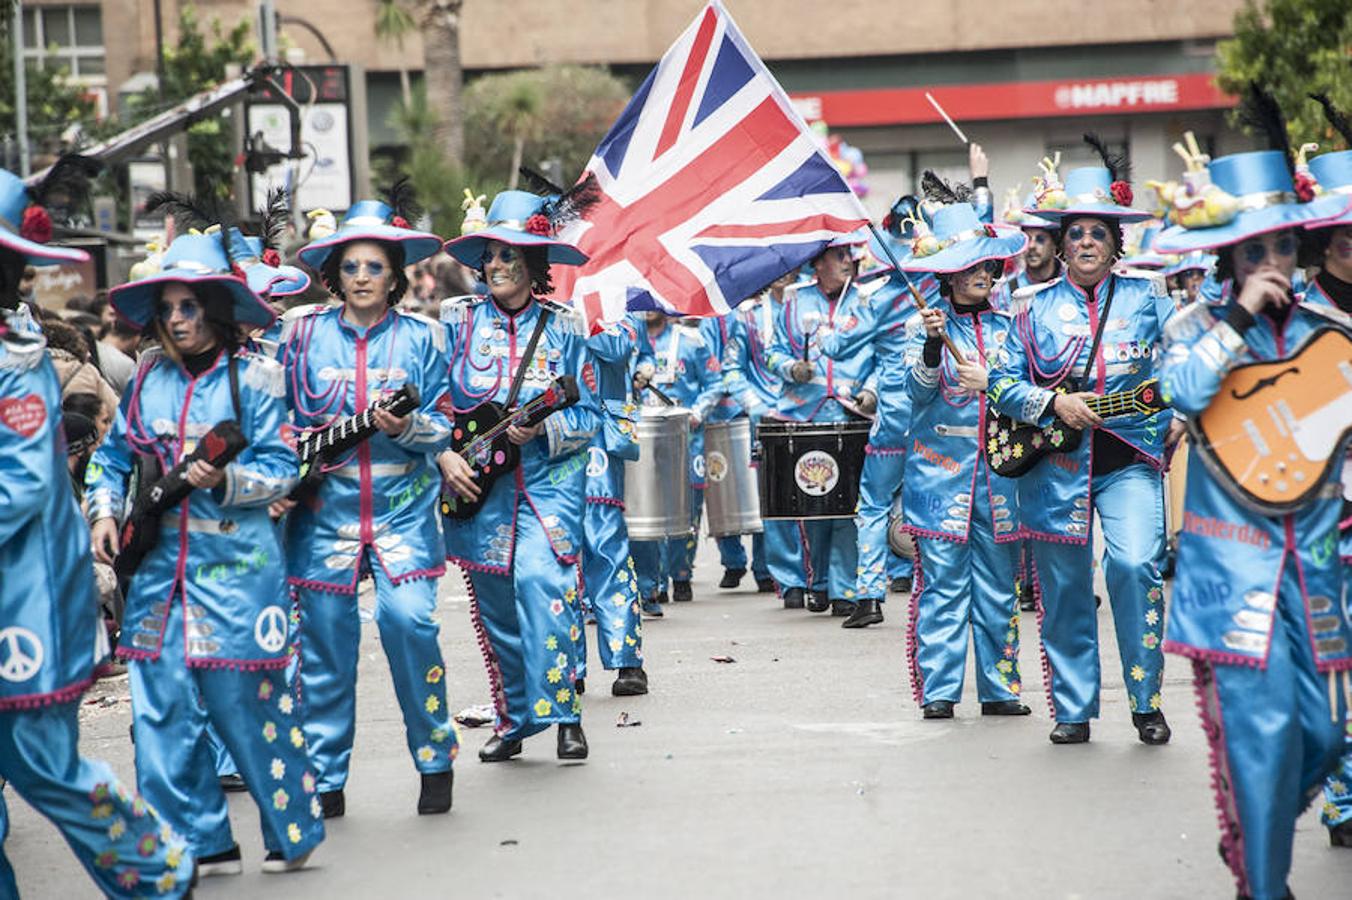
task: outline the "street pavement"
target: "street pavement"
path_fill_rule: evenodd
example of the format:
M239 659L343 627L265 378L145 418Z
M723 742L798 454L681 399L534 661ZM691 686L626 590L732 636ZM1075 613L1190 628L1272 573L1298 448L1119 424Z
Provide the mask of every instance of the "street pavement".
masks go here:
M906 597L890 596L883 626L843 632L837 618L781 609L773 596L715 588L721 570L711 541L701 546L694 602L668 605L664 619L644 621L644 647L652 694L615 699L593 649L583 716L592 754L584 764L557 761L552 730L527 741L523 756L508 764L482 765L475 756L490 728L462 729L453 811L447 816L417 817L418 779L405 748L401 720L374 624L365 625L358 691L358 726L345 818L328 822L328 837L305 872L273 877L258 872L263 855L254 802L246 795L230 794L232 823L244 854L245 874L202 881L198 898L570 897L1135 898L1232 898L1233 882L1217 856L1217 823L1187 662L1170 656L1163 698L1175 739L1166 747L1144 747L1130 724L1108 609L1100 610L1105 685L1103 711L1088 745L1053 747L1033 615L1023 615L1021 669L1030 718L980 718L969 664L966 698L952 722L922 721L904 672ZM98 896L55 830L10 790L4 794L13 820L6 848L24 898L88 899ZM489 701L487 681L472 630L462 579L454 570L443 580L440 611L452 710ZM1291 888L1301 900L1352 898L1352 850L1332 850L1312 808L1299 820ZM83 707L83 749L133 779L125 679L101 683ZM631 727L615 726L625 712Z

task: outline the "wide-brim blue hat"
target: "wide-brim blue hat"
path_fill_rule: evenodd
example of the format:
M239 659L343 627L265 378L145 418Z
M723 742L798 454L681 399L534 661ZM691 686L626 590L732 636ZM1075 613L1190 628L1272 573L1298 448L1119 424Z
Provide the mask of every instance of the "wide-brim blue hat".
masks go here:
M1025 229L1059 230L1059 223L1029 212L1035 205L1035 196L1030 192L1024 198L1022 207L1011 207L1006 209L1002 216L1005 224Z
M1080 167L1070 171L1065 179L1063 193L1045 195L1040 205L1027 208L1024 212L1052 222L1059 228L1067 220L1079 217L1109 218L1124 222L1136 222L1154 217L1150 212L1121 205L1114 200L1112 192L1113 178L1108 167ZM1052 200L1059 205L1048 205Z
M1310 160L1309 165L1310 173L1324 192L1329 195L1352 197L1352 149L1322 154ZM1310 228L1338 227L1352 224L1352 206L1341 214L1331 219L1305 227Z
M960 272L986 261L1007 259L1023 252L1028 242L1027 236L1020 229L1010 226L998 226L982 222L974 207L968 203L956 203L939 208L933 215L933 235L942 247L936 252L921 256L914 256L900 265L904 272L926 272L945 274Z
M546 249L549 264L580 265L588 261L588 256L575 246L555 238L544 210L547 198L526 191L506 190L495 196L487 215L487 227L448 241L445 245L445 251L460 262L474 269L479 268L488 242L497 241L513 246L526 248L537 247ZM538 230L530 230L532 225Z
M1199 251L1195 251L1178 257L1174 257L1170 264L1163 269L1162 274L1166 277L1173 277L1190 271L1211 272L1217 259L1215 255Z
M392 243L402 248L405 266L412 265L436 254L442 247L442 239L436 235L411 229L394 223L396 216L392 207L379 200L364 200L356 203L349 209L338 229L332 234L310 242L297 253L302 261L316 270L321 270L335 248L357 241L370 241Z
M23 180L13 173L0 168L0 245L24 257L28 264L36 266L46 266L87 261L90 254L80 249L52 246L22 237L23 216L25 211L32 203L32 199Z
M160 270L153 275L113 288L109 293L109 302L122 318L138 329L144 329L156 315L158 299L165 283L180 282L192 287L205 284L216 284L225 289L232 301L232 314L235 322L243 326L266 328L275 320L276 314L250 287L246 279L233 272L219 233L191 233L175 238L163 255Z
M1156 238L1155 249L1161 252L1180 254L1198 250L1211 250L1239 243L1252 237L1296 227L1316 227L1343 214L1352 203L1352 195L1330 193L1303 203L1299 201L1285 154L1278 150L1262 150L1229 155L1210 161L1208 169L1212 186L1235 200L1239 210L1227 223L1206 227L1187 227L1177 224L1166 229Z
M262 238L255 236L246 236L233 228L232 253L235 262L243 272L250 289L259 295L279 298L302 293L310 286L310 276L299 268L284 264L272 265L263 261L266 251Z
M1155 239L1163 229L1162 223L1152 222L1142 227L1135 252L1124 257L1120 262L1124 265L1131 268L1156 270L1165 268L1174 261L1172 256L1155 251L1153 247Z

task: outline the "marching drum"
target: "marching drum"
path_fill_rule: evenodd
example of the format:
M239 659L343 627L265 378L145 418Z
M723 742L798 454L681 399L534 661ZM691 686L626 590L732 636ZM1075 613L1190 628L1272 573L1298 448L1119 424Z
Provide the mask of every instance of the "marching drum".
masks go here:
M688 535L691 531L690 491L688 474L689 410L680 406L662 407L644 406L636 429L640 450L639 460L625 462L625 521L631 540L655 540Z
M914 536L904 529L904 517L900 493L898 493L891 510L888 522L887 537L890 550L899 557L912 561L916 559Z
M752 467L750 422L745 418L737 418L730 421L706 424L704 433L706 490L705 495L708 534L713 537L760 533L763 529L760 514L760 495L756 475Z
M856 510L859 486L871 422L861 420L823 423L770 421L760 423L757 433L760 450L759 481L762 519L822 519L853 518Z

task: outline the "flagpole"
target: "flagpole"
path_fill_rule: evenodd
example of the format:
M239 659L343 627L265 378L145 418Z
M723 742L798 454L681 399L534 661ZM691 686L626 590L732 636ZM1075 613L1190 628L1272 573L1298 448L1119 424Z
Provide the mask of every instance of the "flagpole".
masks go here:
M902 268L887 242L878 231L876 226L870 221L868 228L884 252L893 268L901 277L919 309L923 311L928 308L921 295ZM966 358L945 331L941 334L940 338L945 348L960 362L967 362Z

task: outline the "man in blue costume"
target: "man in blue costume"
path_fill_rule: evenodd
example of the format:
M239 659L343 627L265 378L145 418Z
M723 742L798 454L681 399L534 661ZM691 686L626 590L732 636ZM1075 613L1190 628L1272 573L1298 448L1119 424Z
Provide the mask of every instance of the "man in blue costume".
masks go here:
M1164 530L1161 460L1172 416L1164 410L1148 414L1133 413L1105 421L1086 405L1093 395L1133 390L1154 375L1153 351L1173 308L1159 278L1130 270L1113 271L1121 249L1121 223L1142 220L1149 214L1130 208L1131 194L1123 163L1109 154L1094 136L1085 139L1099 150L1105 165L1072 170L1062 187L1049 163L1032 214L1060 223L1065 275L1056 281L1019 292L1014 302L1017 313L1006 360L990 374L989 403L1016 421L1046 426L1057 417L1086 435L1073 453L1053 452L1018 480L1019 510L1024 533L1032 541L1035 591L1039 591L1044 660L1056 724L1049 738L1058 745L1089 741L1091 720L1099 714L1100 671L1091 538L1093 517L1100 518L1106 546L1104 566L1132 717L1142 743L1164 744L1171 736L1161 708Z
M465 458L449 449L438 458L444 479L461 498L482 500L482 507L469 519L446 518L446 556L466 573L474 622L488 671L496 709L495 735L478 751L483 762L502 762L522 753L524 739L557 724L557 758L580 761L589 755L576 688L581 664L583 618L578 588L589 444L601 424L594 394L596 379L579 313L542 298L551 292L550 265L581 265L586 255L555 237L554 215L571 203L569 195L549 200L524 191L503 191L491 203L485 228L449 241L445 251L479 272L489 294L447 301L441 309L449 353L452 412L460 416L488 401L511 407L518 398L524 404L545 393L555 379L568 374L579 381L580 401L535 423L515 422L504 434L521 452L518 468L482 488ZM514 397L513 381L522 385ZM536 349L527 355L533 337Z

